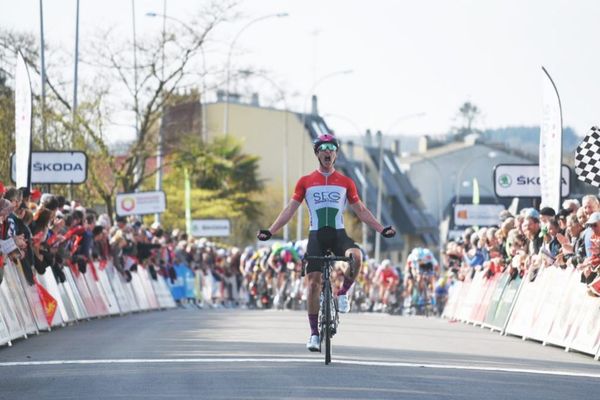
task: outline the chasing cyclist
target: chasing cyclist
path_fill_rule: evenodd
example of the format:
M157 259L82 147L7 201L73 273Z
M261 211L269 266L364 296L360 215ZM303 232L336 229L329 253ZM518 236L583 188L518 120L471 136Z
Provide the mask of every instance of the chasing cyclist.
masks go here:
M313 141L313 150L319 162L319 168L308 175L304 176L297 182L294 194L288 205L284 208L268 230L260 230L256 237L262 241L267 240L289 222L303 200L306 200L310 218L310 228L306 255L323 256L329 248L338 256L353 257L344 274L344 284L337 294L339 310L342 314L348 312L350 308L347 293L355 279L362 261L361 251L356 243L346 234L343 221L343 212L347 202L359 219L387 238L393 237L396 232L391 226L385 227L378 221L360 200L354 181L334 169L339 143L335 137L326 133ZM311 351L319 351L320 345L318 329L319 297L321 286L321 272L322 262L312 260L308 262L306 270L308 278L308 316L311 332L306 348Z

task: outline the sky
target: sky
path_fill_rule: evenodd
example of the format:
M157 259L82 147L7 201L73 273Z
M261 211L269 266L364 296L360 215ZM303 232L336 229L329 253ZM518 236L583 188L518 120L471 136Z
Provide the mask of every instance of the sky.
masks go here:
M570 126L583 137L591 126L600 124L600 57L597 22L600 11L600 1L587 0L243 0L238 4L239 17L218 27L213 40L220 49L209 53L210 63L225 65L227 52L234 38L239 34L232 51L231 68L253 68L264 71L268 79L253 78L252 85L263 99L273 98L274 83L285 93L289 108L302 112L312 92L318 96L320 113L338 134L355 134L369 129L387 134L437 135L446 133L459 123L456 117L460 106L467 101L477 105L482 114L475 126L482 129L520 125L537 126L541 119L542 65L546 68L554 80L561 98L564 126ZM131 22L134 17L139 36L160 34L162 20L145 16L150 11L161 13L166 2L166 15L187 22L199 9L204 0L134 0L136 13L132 15L132 2L125 0L80 0L80 48L84 49L92 35L110 26L122 32L124 36L131 35ZM44 0L44 24L47 44L67 52L73 52L75 32L75 0ZM0 0L0 27L39 33L39 0ZM256 18L282 12L290 14L284 18L269 18L247 25ZM80 64L80 74L85 75L87 66Z

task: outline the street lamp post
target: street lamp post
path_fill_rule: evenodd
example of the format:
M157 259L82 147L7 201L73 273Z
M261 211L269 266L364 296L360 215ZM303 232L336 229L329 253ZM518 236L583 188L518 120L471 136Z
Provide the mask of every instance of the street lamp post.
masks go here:
M257 73L251 71L243 70L242 73L249 75L254 75L263 79L268 82L277 90L284 107L284 120L283 143L283 166L282 174L283 196L283 208L285 208L289 201L289 192L288 188L289 184L288 179L288 151L289 153L288 144L288 119L289 109L284 89L273 80L265 74ZM289 241L289 227L287 223L283 228L283 239L285 242Z
M42 146L43 150L47 150L46 123L45 109L46 91L46 76L45 53L44 24L43 9L43 0L39 0L40 16L40 59L41 65L40 69L41 87L41 103L42 135Z
M308 92L308 96L304 99L303 106L304 110L303 111L301 133L301 155L299 175L300 177L304 172L304 160L306 137L305 131L307 110L306 105L309 97L313 94L317 87L326 80L340 75L344 75L353 73L353 70L339 70L341 71L336 71L323 76L314 83ZM302 238L303 218L303 207L299 207L297 215L297 239L299 242Z
M135 20L135 0L131 0L132 12L132 24L133 46L133 59L134 81L134 101L135 123L135 134L137 139L139 136L139 116L138 93L138 82L137 59L136 25ZM135 169L134 180L138 185L141 179L141 171L142 173L141 161L137 155L135 156L138 157ZM135 192L139 191L136 188Z
M262 16L252 20L240 29L232 41L230 45L227 59L226 70L226 85L225 100L224 113L223 132L226 136L228 134L229 126L229 102L230 80L230 69L231 57L234 46L236 42L243 32L247 29L252 25L260 21L271 18L277 18L286 17L290 14L286 13L278 13Z

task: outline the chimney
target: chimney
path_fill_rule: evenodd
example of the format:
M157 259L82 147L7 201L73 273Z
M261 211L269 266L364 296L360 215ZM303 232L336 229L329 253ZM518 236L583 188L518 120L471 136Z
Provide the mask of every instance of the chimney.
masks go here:
M370 130L371 129L367 129L365 135L364 143L364 147L371 147L372 145L372 134Z
M382 146L383 136L381 131L379 129L376 133L376 137L377 147Z
M396 156L400 157L401 153L401 146L400 139L394 139L393 144L393 151Z
M418 146L418 153L423 153L427 152L428 148L429 141L429 137L430 136L426 135L420 138L419 137Z
M350 161L354 161L354 142L350 140L351 141L346 142L345 145L345 153Z
M318 116L318 104L317 97L316 95L312 95L311 102L311 114L314 116Z

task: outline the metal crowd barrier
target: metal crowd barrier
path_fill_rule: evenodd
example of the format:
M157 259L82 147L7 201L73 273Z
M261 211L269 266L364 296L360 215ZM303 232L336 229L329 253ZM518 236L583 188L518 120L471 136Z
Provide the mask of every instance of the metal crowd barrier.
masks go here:
M164 277L158 275L157 280L153 280L148 270L142 266L131 272L132 278L128 283L115 268L111 262L103 263L95 262L88 265L85 273L67 266L63 268L66 278L65 283L57 282L50 267L41 275L34 273L35 285L30 285L26 279L20 264L14 264L7 258L4 267L4 279L0 287L0 345L12 345L13 340L44 331L49 331L54 327L64 326L72 322L113 315L122 315L133 312L173 308L176 304Z
M566 351L574 350L594 356L597 361L600 357L600 298L589 296L585 284L580 282L580 272L571 268L563 270L553 266L539 269L534 280L530 279L531 272L523 279L517 278L511 281L507 272L486 279L483 271L477 271L471 279L456 282L450 287L448 301L442 315L445 318L488 328L504 335L512 335L541 342L544 345L550 344L565 348Z

